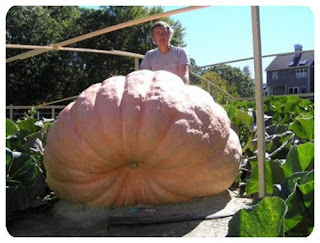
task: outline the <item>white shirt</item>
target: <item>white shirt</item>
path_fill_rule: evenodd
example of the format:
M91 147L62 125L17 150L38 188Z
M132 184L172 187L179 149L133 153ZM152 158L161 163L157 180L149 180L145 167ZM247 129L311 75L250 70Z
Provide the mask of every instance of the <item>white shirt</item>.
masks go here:
M190 61L188 56L186 52L183 48L179 47L177 47L170 45L170 49L167 53L163 54L160 52L158 48L150 50L146 53L140 65L140 69L146 69L154 71L163 70L165 70L173 73L177 75L178 75L178 66L181 65L190 65Z

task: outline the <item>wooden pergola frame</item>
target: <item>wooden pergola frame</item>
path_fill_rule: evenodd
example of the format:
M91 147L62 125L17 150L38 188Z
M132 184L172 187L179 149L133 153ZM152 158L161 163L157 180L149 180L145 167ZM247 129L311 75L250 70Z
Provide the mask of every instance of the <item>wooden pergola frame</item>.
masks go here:
M142 23L161 18L170 16L176 14L207 7L208 6L192 6L170 11L165 12L129 21L119 24L111 26L95 31L76 37L60 42L55 44L51 44L45 47L53 47L53 49L61 49L61 47L76 43L85 40L104 34L121 29L132 26ZM6 59L6 63L8 63L16 60L20 60L35 56L46 52L50 50L45 48L38 48Z
M55 44L51 44L47 46L29 46L7 45L8 48L12 48L33 49L33 50L26 52L20 54L6 59L6 63L8 63L16 60L20 60L35 56L52 50L73 51L77 51L97 53L130 56L135 58L135 68L138 69L138 61L141 56L135 56L140 54L138 54L114 50L110 51L104 50L98 50L79 48L69 48L65 46L104 34L121 29L142 23L176 14L203 8L210 6L191 6L183 8L165 12L126 22L116 25L108 27L60 42ZM253 35L254 66L255 80L255 90L257 119L257 123L258 161L259 189L259 197L264 197L266 193L265 174L265 136L263 99L262 66L261 44L260 25L260 21L259 6L251 6L252 31Z

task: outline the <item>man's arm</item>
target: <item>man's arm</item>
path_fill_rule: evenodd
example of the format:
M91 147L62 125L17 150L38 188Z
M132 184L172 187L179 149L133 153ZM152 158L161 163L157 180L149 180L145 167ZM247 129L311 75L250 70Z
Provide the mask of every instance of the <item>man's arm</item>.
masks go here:
M187 64L183 64L185 65L179 65L178 68L178 74L183 80L185 84L190 84L189 77L189 68Z
M149 64L149 58L148 53L146 53L143 59L142 60L142 61L139 68L141 70L146 69L151 70L151 68Z

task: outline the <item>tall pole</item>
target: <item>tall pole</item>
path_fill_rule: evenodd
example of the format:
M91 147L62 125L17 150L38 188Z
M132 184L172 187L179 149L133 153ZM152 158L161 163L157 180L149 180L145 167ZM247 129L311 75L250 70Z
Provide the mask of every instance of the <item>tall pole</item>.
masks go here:
M257 146L258 152L257 157L258 155L258 165L259 187L259 197L264 197L266 194L265 164L265 153L266 149L265 142L265 136L264 113L263 90L262 66L261 43L260 27L260 23L259 6L251 6L252 29L253 37L254 62L255 84L256 109L257 136L258 141Z

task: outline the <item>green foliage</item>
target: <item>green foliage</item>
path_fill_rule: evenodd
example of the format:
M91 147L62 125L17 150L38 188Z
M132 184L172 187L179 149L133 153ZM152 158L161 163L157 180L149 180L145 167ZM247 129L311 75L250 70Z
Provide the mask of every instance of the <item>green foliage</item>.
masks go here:
M214 72L204 72L201 77L204 79L202 79L198 78L193 75L191 75L191 84L198 86L204 89L204 90L208 90L208 87L210 93L213 97L216 102L220 104L225 104L228 102L228 98L227 94L229 94L233 96L234 97L239 97L238 93L237 92L237 87L234 85L230 85L226 80L222 79L220 75ZM208 85L208 81L210 82Z
M255 146L252 141L254 140L255 131L253 113L254 106L253 102L243 101L239 102L232 102L228 104L224 107L238 135L240 139L241 145L243 149L243 151L245 154L248 150L252 152L255 150Z
M296 117L294 121L290 126L289 129L295 133L298 137L305 140L310 141L314 139L314 117L310 115L301 115L297 117Z
M264 198L250 209L243 209L236 213L229 224L229 236L307 236L312 232L314 224L314 113L314 106L312 102L301 99L296 96L285 96L283 97L269 97L265 99L265 105L266 155L265 167L266 171L266 191L269 196ZM259 190L256 137L255 111L254 102L248 101L230 103L226 108L231 121L239 132L240 140L244 146L243 151L244 158L241 168L239 183L245 183L245 192L247 196L256 196ZM274 203L273 212L269 206ZM252 116L251 121L246 115Z
M276 197L266 197L260 201L257 205L250 209L242 209L236 213L229 223L229 227L228 236L255 237L274 237L283 236L283 229L284 219L287 209L287 207L283 199Z
M246 71L242 71L238 68L233 67L228 65L217 65L211 67L207 70L204 72L214 72L218 74L223 79L227 81L228 86L230 86L230 90L231 92L232 87L236 87L236 91L239 96L242 97L254 97L255 92L254 87L254 80L250 77L250 73L247 67Z
M292 147L288 154L286 160L282 164L280 160L271 160L265 162L266 168L266 184L267 194L271 195L274 193L275 187L274 185L280 184L286 178L297 172L309 171L313 170L314 164L314 143L307 143ZM253 164L251 167L253 171L247 183L246 190L247 195L251 195L258 192L258 170L256 161L250 162Z
M46 137L48 131L52 124L52 120L45 120L37 121L33 116L35 110L31 110L25 118L16 122L16 123L6 118L6 193L7 215L9 216L14 212L18 210L24 210L30 207L35 207L44 203L43 199L47 196L48 190L46 182L45 171L43 164L43 155Z

